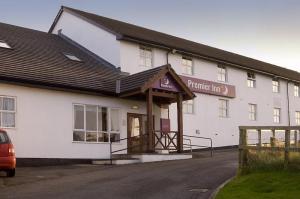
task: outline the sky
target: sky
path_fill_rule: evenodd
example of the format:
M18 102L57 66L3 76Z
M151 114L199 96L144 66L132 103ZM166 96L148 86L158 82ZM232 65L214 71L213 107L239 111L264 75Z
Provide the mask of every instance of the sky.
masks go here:
M152 29L225 50L298 71L300 71L300 0L0 0L0 22L16 25L39 30L47 32L50 27L62 4L63 5L90 12Z

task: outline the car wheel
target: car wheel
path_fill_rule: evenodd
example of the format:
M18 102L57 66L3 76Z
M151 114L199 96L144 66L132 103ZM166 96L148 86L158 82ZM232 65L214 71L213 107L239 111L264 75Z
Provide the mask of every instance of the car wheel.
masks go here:
M15 169L10 169L12 170L8 170L7 173L7 177L14 177L15 175Z

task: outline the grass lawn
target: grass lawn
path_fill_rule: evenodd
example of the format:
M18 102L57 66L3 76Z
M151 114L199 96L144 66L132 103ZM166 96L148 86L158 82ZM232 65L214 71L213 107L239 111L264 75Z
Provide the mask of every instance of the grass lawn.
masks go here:
M265 172L256 172L245 175L238 176L223 188L217 195L216 199L300 199L300 171L267 171Z

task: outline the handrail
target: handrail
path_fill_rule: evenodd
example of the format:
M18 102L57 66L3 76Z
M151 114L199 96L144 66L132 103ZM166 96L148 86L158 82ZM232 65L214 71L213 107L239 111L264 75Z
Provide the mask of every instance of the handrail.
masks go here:
M192 154L192 143L191 139L182 139L184 140L188 140L189 141L190 151ZM184 144L182 145L186 146L188 145Z
M128 146L125 148L114 151L112 151L112 146L113 142L110 142L110 160L112 165L112 154L118 152L126 150L133 148L135 148L140 146L143 144L141 144L134 146L128 147ZM142 137L147 135L148 137L148 134L141 134L143 135L138 135L129 137L116 140L115 140L114 144L116 142L118 142L131 139L132 138L138 137Z
M205 147L210 148L211 158L213 155L213 142L212 138L205 137L199 136L193 136L187 135L183 135L183 137L195 138L200 139L210 140L210 146L195 145L192 145L190 142L190 147L194 146L195 147L202 147L200 148ZM187 144L182 144L185 145Z

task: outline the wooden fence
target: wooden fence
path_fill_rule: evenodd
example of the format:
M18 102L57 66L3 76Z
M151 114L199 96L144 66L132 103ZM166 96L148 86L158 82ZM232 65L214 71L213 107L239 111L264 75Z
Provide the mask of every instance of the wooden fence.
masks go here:
M264 161L268 163L266 160L272 155L273 159L278 158L282 155L282 162L284 168L288 167L291 162L290 157L291 153L295 153L300 156L300 142L299 138L300 126L240 126L239 129L240 133L239 148L239 169L248 168L254 165L250 164L257 164L257 161L252 161L254 156L256 155L255 160L259 160L258 155L264 153L264 156L261 156L259 161L262 162ZM252 134L252 136L249 135Z

